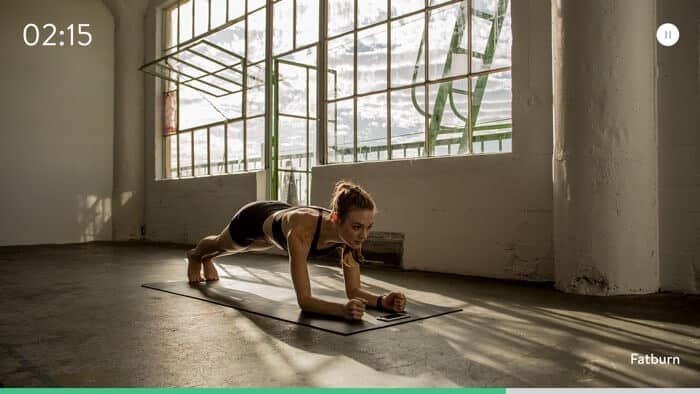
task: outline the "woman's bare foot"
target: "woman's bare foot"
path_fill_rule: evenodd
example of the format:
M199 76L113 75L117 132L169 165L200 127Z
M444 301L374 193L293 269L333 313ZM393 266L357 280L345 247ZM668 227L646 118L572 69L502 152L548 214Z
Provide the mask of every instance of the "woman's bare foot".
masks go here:
M189 282L192 283L204 281L204 279L201 274L202 268L202 262L197 259L194 254L193 250L187 251L187 260L188 264L187 273Z
M219 280L219 278L218 273L212 260L205 260L203 263L204 272L204 276L207 282L208 281L215 281Z

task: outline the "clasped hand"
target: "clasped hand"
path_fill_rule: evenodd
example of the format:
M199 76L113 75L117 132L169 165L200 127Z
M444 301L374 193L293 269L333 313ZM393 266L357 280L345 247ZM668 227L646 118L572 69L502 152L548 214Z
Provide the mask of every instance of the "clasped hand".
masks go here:
M406 303L406 297L403 293L397 292L392 292L382 298L382 307L385 309L391 310L395 312L401 312L404 310Z

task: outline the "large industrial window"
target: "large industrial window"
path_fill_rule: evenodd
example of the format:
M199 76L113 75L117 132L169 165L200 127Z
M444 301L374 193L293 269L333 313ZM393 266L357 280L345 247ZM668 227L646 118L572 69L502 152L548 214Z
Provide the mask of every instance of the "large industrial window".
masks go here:
M412 0L328 0L328 108L327 145L329 162L345 162L510 151L512 134L511 107L511 34L509 0L436 1Z
M268 168L272 169L272 198L308 204L312 166L320 164L511 151L512 131L511 108L511 33L510 0L180 0L163 11L163 56L141 68L163 78L164 176L174 178L219 174ZM269 159L265 157L265 116L270 116ZM272 79L266 83L265 61L270 64ZM317 86L327 86L325 97L319 97ZM323 155L317 155L317 146L324 147ZM325 115L325 121L319 124L319 112ZM317 64L323 64L325 72L318 72ZM271 40L268 54L265 39ZM265 97L273 101L266 106Z
M264 168L265 118L265 54L266 14L265 0L180 0L163 11L163 56L141 68L161 77L163 93L163 167L165 178L174 178L231 173Z

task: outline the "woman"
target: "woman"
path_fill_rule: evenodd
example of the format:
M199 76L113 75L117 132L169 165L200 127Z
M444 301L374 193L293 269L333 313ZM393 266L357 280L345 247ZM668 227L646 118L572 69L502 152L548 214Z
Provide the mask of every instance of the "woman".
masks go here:
M292 206L280 201L258 201L246 205L237 212L228 225L219 235L205 237L192 249L187 252L189 282L219 280L218 274L212 261L214 257L230 254L264 250L277 246L288 251L290 260L290 271L299 306L303 311L336 316L351 320L360 320L367 306L394 312L404 311L406 296L398 291L378 296L360 289L361 247L372 227L376 209L372 197L359 186L347 181L339 181L335 186L331 201L331 210L315 207ZM312 296L306 258L323 254L337 248L340 252L348 301L344 304L329 302ZM204 278L200 275L203 267Z

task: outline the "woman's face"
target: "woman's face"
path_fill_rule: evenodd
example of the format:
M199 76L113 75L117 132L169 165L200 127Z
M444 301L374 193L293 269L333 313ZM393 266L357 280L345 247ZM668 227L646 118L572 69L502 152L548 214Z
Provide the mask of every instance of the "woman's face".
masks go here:
M354 209L349 211L343 220L339 224L339 234L342 240L353 249L360 249L363 242L367 239L369 231L373 227L374 214L374 210L364 209Z

